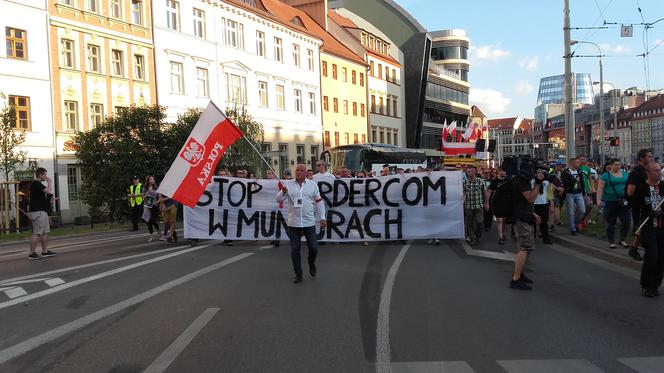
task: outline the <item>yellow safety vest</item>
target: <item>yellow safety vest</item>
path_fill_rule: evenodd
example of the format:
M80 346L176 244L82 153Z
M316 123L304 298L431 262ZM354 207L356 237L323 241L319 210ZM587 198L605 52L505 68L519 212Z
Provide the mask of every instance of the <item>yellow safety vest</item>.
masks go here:
M130 194L134 195L135 194L139 194L139 196L135 197L131 197L130 200L131 207L133 207L136 205L142 205L143 201L142 192L142 185L143 184L139 183L137 185L133 185L133 183L130 187Z

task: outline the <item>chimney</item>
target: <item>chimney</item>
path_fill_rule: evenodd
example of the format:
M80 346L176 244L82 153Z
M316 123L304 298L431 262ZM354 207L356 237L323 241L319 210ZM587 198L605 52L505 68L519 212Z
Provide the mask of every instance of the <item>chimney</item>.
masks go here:
M315 21L322 27L327 31L328 29L327 24L327 20L328 0L279 0L284 3L300 10L308 14Z

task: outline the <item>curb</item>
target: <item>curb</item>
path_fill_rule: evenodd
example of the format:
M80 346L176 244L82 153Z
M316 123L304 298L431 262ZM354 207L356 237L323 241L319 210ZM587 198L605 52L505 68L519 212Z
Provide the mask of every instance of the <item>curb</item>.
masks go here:
M588 256L605 261L611 264L619 266L631 272L634 271L640 273L642 264L642 262L633 260L632 258L627 255L613 251L607 248L601 248L597 246L562 236L554 236L552 237L556 243L560 245L562 240L567 245L563 246L566 249L570 249L570 246L577 250L579 254Z

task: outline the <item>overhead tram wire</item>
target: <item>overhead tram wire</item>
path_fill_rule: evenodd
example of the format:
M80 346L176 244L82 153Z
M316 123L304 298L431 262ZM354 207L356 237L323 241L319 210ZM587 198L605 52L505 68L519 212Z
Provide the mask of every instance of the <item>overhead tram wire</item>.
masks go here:
M591 27L585 28L577 28L571 27L572 30L577 29L585 29L589 31L581 38L576 40L590 40L590 37L594 35L599 29L603 29L607 24L606 19L605 21L604 13L612 3L614 0L609 0L602 11L596 1L595 2L600 13L593 23ZM596 28L600 18L603 22L602 28ZM573 49L572 54L577 51L581 44L577 44L575 49Z

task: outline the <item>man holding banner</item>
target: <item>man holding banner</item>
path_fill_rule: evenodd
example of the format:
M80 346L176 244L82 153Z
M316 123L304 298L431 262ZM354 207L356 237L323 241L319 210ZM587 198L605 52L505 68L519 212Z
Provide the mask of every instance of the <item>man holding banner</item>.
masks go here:
M281 203L286 200L288 204L288 234L291 244L291 257L295 274L294 283L301 283L303 279L300 253L301 239L304 235L308 248L308 260L310 275L315 278L317 271L315 263L318 250L318 245L315 222L316 215L320 220L320 226L324 229L327 224L324 205L316 182L306 179L306 166L298 163L295 173L295 179L285 180L283 186L276 196L277 201ZM314 212L314 206L319 211L315 216Z

